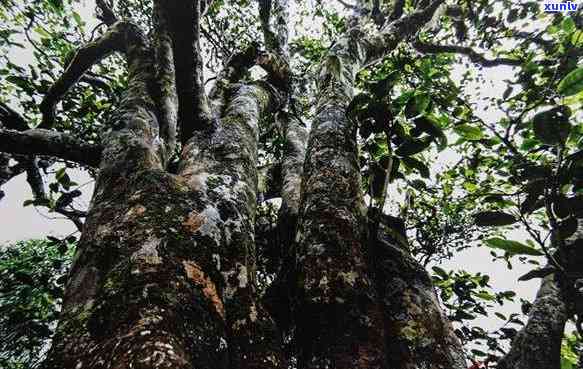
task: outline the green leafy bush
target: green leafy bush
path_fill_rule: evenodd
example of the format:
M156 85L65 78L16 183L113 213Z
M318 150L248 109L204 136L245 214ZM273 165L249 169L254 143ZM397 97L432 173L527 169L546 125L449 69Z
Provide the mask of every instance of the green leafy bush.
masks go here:
M50 341L56 325L61 304L66 274L72 258L72 249L68 241L61 241L51 238L51 241L41 240L22 241L13 245L7 246L0 250L0 367L8 369L30 369L38 367L50 345Z

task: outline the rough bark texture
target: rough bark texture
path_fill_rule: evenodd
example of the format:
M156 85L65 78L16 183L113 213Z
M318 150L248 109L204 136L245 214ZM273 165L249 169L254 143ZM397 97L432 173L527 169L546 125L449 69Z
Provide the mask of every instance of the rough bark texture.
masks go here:
M255 298L255 255L253 231L255 216L257 181L256 158L257 154L258 122L261 113L278 103L274 90L266 84L234 85L232 91L235 97L227 108L221 124L212 133L204 132L196 133L191 141L185 146L179 172L186 180L200 202L200 210L192 215L194 224L203 222L200 235L208 250L209 262L215 262L213 267L223 278L219 285L226 309L228 331L230 338L231 364L233 368L277 368L282 366L279 341L280 337L273 321Z
M301 178L303 173L303 167L306 149L306 145L308 134L306 129L300 121L295 117L285 112L281 112L278 116L279 123L284 137L284 149L282 165L282 185L281 192L282 204L278 215L279 223L278 227L280 241L283 249L281 253L283 258L290 255L290 248L292 244L296 229L300 203Z
M418 276L409 280L405 278L406 285L394 297L401 298L387 305L388 293L384 289L380 297L375 284L373 267L365 236L365 209L361 193L355 123L347 118L345 112L352 95L355 74L363 65L391 52L402 40L416 33L422 25L429 21L442 1L436 0L424 8L385 26L373 35L366 34L361 15L365 13L357 7L357 15L349 20L347 33L330 48L319 76L315 118L311 129L306 156L297 238L297 261L299 272L299 299L296 310L299 363L300 368L377 368L401 365L405 368L420 364L436 368L463 367L463 359L460 355L459 345L451 333L441 313L429 281ZM428 343L409 342L395 345L404 335L401 324L392 317L384 318L396 311L401 311L417 322L425 334L439 334L435 338L427 337ZM393 270L389 265L381 265L376 272L390 278L403 273L419 272L419 268L402 263L410 260L385 251L384 256L393 262ZM410 302L411 291L420 292L419 300ZM432 316L437 322L422 321L426 315ZM442 345L433 349L427 348L435 344Z
M583 255L580 248L583 237L583 220L579 218L576 232L564 240L554 256L554 260L559 264L561 269L546 277L542 282L528 317L527 325L517 334L512 343L511 349L508 353L498 364L499 369L524 369L528 368L557 369L561 367L560 358L561 345L565 327L566 321L575 314L579 317L583 314L583 305L577 280L583 277L581 266Z
M412 369L416 368L439 369L466 369L464 354L461 345L448 319L444 315L428 273L409 253L403 223L395 219L389 219L391 223L380 227L373 248L373 257L375 261L376 280L385 316L385 326L387 338L388 367L393 369Z
M347 118L345 112L352 95L353 80L362 57L362 47L353 37L346 37L332 47L320 74L316 112L309 138L306 156L298 233L296 238L299 275L299 299L296 310L299 363L300 368L383 368L385 359L384 338L381 309L368 271L365 236L365 208L360 187L360 177L355 123Z
M68 280L61 321L44 369L151 368L259 369L288 367L283 352L281 328L290 329L293 313L299 369L399 368L460 369L464 364L459 345L442 313L427 273L410 257L396 233L370 232L362 193L355 124L345 113L353 93L355 74L366 64L393 51L399 42L415 34L443 1L433 0L424 8L400 18L402 10L396 9L389 23L372 32L361 8L348 22L348 31L330 49L319 74L316 112L309 138L301 121L285 111L291 87L287 46L288 0L260 0L260 19L268 52L260 53L256 44L233 56L219 76L208 101L203 87L198 22L211 1L175 1L155 1L152 45L133 23L118 20L104 1L98 1L101 16L111 29L100 38L82 49L43 101L44 125L50 128L56 104L95 62L115 51L125 53L129 65L128 88L103 139L104 147L94 147L49 130L0 131L1 142L28 142L36 148L26 153L56 155L99 167L99 174L89 213ZM276 115L281 135L285 138L278 231L284 264L274 285L286 288L284 303L294 307L277 306L279 328L257 294L255 225L258 174L257 169L259 121L267 113ZM254 63L264 68L269 76L263 81L240 83ZM175 175L166 170L179 137L183 146ZM374 2L373 13L379 10L380 2ZM383 25L384 17L377 17L377 25ZM58 143L59 151L49 144Z
M152 71L144 39L137 31L128 44L127 53L130 64L130 86L115 115L114 128L108 135L90 212L70 275L64 300L63 313L51 351L45 364L45 368L125 368L130 367L173 368L190 367L193 360L215 367L226 360L224 323L216 287L191 259L192 242L185 234L183 220L194 206L188 195L190 190L184 181L165 172L157 121L149 88Z
M513 340L510 352L499 362L497 368L502 369L560 369L560 349L566 321L568 317L568 310L555 275L551 275L545 278L529 313L527 325L519 332Z
M52 156L57 156L64 159L91 166L96 166L100 163L102 147L95 144L86 143L70 135L58 132L41 129L33 129L20 132L8 130L0 130L0 143L2 146L2 150L15 154L34 154Z
M156 92L151 89L156 75L144 40L137 36L128 45L127 55L130 62L130 85L113 122L114 130L108 134L90 213L69 278L61 322L45 368L195 368L282 368L278 333L272 320L255 300L253 226L255 207L258 120L262 113L278 104L277 93L266 83L232 86L232 97L219 124L196 134L183 149L178 176L164 172L167 148L162 146L155 102Z

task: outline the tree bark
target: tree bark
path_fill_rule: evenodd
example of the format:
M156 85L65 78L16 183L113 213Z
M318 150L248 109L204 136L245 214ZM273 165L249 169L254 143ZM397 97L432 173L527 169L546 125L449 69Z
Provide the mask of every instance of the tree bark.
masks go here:
M256 45L232 58L212 93L209 106L201 84L197 28L203 2L167 5L156 2L153 45L131 24L111 21L113 28L121 28L129 67L129 87L99 151L100 171L90 209L67 285L62 317L44 369L121 368L187 368L246 369L287 368L280 329L259 299L256 286L256 255L254 233L256 206L259 121L266 113L274 114L284 106L290 91L287 55L286 1L261 1L263 29L269 53L259 54ZM279 230L286 262L297 257L286 277L293 280L292 298L299 368L463 368L463 358L456 339L442 314L426 272L394 242L368 234L366 210L361 189L356 124L344 114L352 96L356 74L361 67L393 50L401 40L414 34L429 19L443 1L435 0L425 8L387 25L369 38L357 17L350 20L348 33L331 47L319 77L316 113L306 149L306 132L297 117L279 111L278 118L286 143L282 165L283 180ZM87 50L98 50L81 64L73 64L45 100L45 122L50 122L55 104L93 62L111 52L99 42ZM239 80L255 62L268 72L267 80L243 84ZM177 126L183 145L176 175L165 171L177 140ZM179 36L177 20L195 23L195 29ZM274 27L268 17L272 4L277 14ZM180 9L194 10L193 15L181 14ZM184 50L178 50L181 41L188 43Z
M426 368L431 369L466 369L466 362L461 343L455 334L451 325L441 308L430 277L426 270L409 254L409 248L403 223L397 219L390 218L387 224L380 225L373 246L373 253L376 281L385 317L385 325L387 340L387 359L389 368L400 369Z
M558 282L554 274L544 278L528 317L528 324L514 337L509 353L498 362L498 369L530 369L534 368L547 369L560 369L561 344L566 322L568 318L568 310Z
M404 39L416 33L433 15L443 1L436 0L405 17L388 24L375 34L367 34L361 24L364 9L356 8L357 14L349 20L347 33L329 49L319 75L315 117L310 134L306 156L297 237L297 257L299 273L298 300L296 311L299 368L383 368L398 365L417 365L415 359L439 367L463 367L463 358L458 357L459 347L447 327L428 280L419 278L406 281L407 285L397 297L404 300L393 305L383 306L381 296L375 283L375 273L382 275L384 269L375 270L366 235L366 212L361 191L355 123L346 116L346 109L352 97L355 75L361 67L389 53ZM419 322L426 313L439 320L433 324L425 321L421 325L427 340L443 345L431 351L431 354L417 352L422 345L409 345L409 359L393 346L394 339L402 338L402 331L393 329L392 325L399 324L384 316L397 310L406 312ZM384 268L386 278L412 271L401 256L394 269ZM413 314L415 308L420 308L416 301L411 303L405 301L412 290L421 291L420 302L430 304ZM451 351L450 342L458 352ZM395 259L395 254L386 256Z
M251 85L233 85L235 96L226 110L220 126L210 134L205 132L195 133L192 140L185 146L179 172L195 193L200 204L199 214L194 214L196 222L204 220L201 242L206 243L209 254L222 278L220 285L227 315L226 322L230 340L231 368L283 368L280 343L281 337L274 322L256 298L255 274L256 270L256 254L253 231L255 220L257 181L256 163L257 159L258 124L260 114L279 105L276 91L266 83Z
M365 235L365 208L360 187L360 174L355 123L344 114L351 98L355 74L362 62L362 45L353 36L358 30L358 25L331 48L319 77L315 116L309 137L304 168L297 237L297 260L299 277L298 300L296 311L299 368L383 368L385 360L384 334L382 313L374 286L368 271Z
M216 125L196 132L183 148L177 176L164 171L168 159L166 141L160 139L160 122L157 107L159 92L152 88L158 75L152 65L152 54L137 31L127 49L130 85L112 123L115 129L105 138L99 175L88 218L68 281L61 320L45 368L239 368L283 368L280 337L273 321L255 298L255 255L253 233L257 179L256 164L259 117L278 106L280 98L276 90L264 81L249 85L231 85L230 99L223 116ZM166 101L172 101L171 92Z

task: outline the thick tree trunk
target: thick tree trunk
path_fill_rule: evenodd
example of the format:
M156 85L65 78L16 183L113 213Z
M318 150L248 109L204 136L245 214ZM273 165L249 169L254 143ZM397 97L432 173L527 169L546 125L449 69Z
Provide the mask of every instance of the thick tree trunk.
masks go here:
M206 132L196 133L184 149L179 174L185 178L198 199L200 210L190 215L193 228L206 252L198 251L200 257L206 258L205 263L215 263L208 266L216 269L223 278L220 287L227 314L227 328L230 338L231 368L282 368L280 336L273 321L256 298L255 288L256 258L254 234L257 182L257 156L258 122L262 112L272 108L279 103L275 97L276 93L269 85L261 83L254 85L237 85L233 87L235 96L228 107L219 127L210 134Z
M581 266L583 255L580 248L583 237L583 219L578 219L577 230L569 237L564 239L554 256L552 266L556 268L555 262L559 264L560 270L544 278L528 316L528 321L525 327L513 339L510 351L498 362L498 369L524 369L528 368L557 369L561 368L561 345L567 320L575 314L579 317L583 315L583 305L577 280L583 277Z
M412 369L416 368L439 369L466 369L466 363L461 344L447 318L443 313L429 274L415 259L410 256L404 226L401 222L393 218L388 218L387 224L379 227L377 237L373 244L373 258L375 262L376 280L385 316L385 325L387 341L389 369Z
M177 62L176 34L169 30L172 16L157 2L153 54L141 35L126 36L131 85L115 117L114 130L104 139L99 176L90 210L67 287L62 316L50 355L44 365L46 369L119 368L194 368L241 369L286 368L282 348L282 334L257 297L254 229L256 208L258 123L261 115L281 107L289 87L285 57L287 34L279 28L271 32L269 19L262 20L270 53L258 58L255 48L232 58L211 96L217 115L209 119L200 86L197 56ZM296 255L297 263L286 276L296 281L292 295L299 368L412 368L416 365L432 368L460 368L459 348L440 311L428 277L410 257L385 241L369 243L366 212L361 191L355 123L344 114L351 98L356 72L365 62L393 48L407 33L400 22L386 29L370 42L354 21L346 36L333 46L320 75L316 113L306 150L304 145L306 133L298 119L280 114L282 131L287 141L283 163L282 205L279 228L284 254ZM237 84L238 77L255 59L268 73L270 83ZM176 175L165 171L175 140L177 124L181 127L183 147ZM413 26L426 22L440 2L436 0L427 11L412 14ZM285 1L276 4L279 26L286 20ZM423 340L413 339L407 324L414 324ZM194 79L175 85L179 74ZM185 53L196 52L196 41ZM192 99L197 106L184 108Z
M528 323L516 336L513 340L510 352L499 362L497 368L502 369L560 369L560 354L561 344L566 322L568 318L568 309L556 278L554 274L545 278L529 313Z
M153 72L142 43L137 42L128 51L130 62L130 86L115 117L115 130L108 135L90 212L69 277L62 316L45 368L283 368L280 337L272 320L255 300L254 274L255 264L253 229L255 207L258 119L262 113L278 104L277 93L266 83L236 86L225 114L216 127L197 133L184 148L177 176L164 171L166 154L159 136L159 124L151 91Z
M387 262L374 264L367 236L366 209L362 197L356 137L357 125L346 116L346 109L352 97L356 72L366 63L393 50L401 40L414 33L431 18L441 1L433 1L425 8L410 15L408 19L389 24L373 37L365 32L358 14L349 20L347 33L331 47L319 75L315 117L309 139L303 176L302 193L296 242L299 274L298 301L295 311L297 324L297 339L300 368L411 368L422 365L432 368L463 368L464 362L459 345L439 307L429 279L411 259L397 253L386 250L375 250ZM404 322L392 315L401 313L407 316L418 329L415 333L429 344L412 342L410 337L405 337ZM386 280L404 284L394 291L383 288ZM429 315L434 321L424 320Z
M295 311L297 323L297 339L300 368L383 368L385 360L384 334L382 312L369 270L366 242L366 209L362 195L355 122L346 117L346 108L351 99L355 74L362 60L362 47L349 31L347 36L332 47L320 74L315 116L308 141L297 235L296 239L299 275L299 300Z

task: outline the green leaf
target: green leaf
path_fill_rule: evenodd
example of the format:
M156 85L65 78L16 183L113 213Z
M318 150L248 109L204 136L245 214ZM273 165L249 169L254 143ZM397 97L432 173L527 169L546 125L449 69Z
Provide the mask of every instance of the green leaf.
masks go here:
M496 237L485 240L486 245L492 248L504 250L506 252L511 255L523 255L540 256L544 254L542 252L532 247L517 241L508 240Z
M576 30L578 31L574 32L571 38L571 42L573 45L574 46L579 46L583 45L583 31L581 30Z
M576 29L576 25L574 21L571 17L565 17L561 23L561 27L564 32L569 33L575 30Z
M503 94L503 99L506 100L510 96L513 91L513 88L510 84L506 89Z
M415 93L415 95L409 98L405 107L404 113L407 118L411 118L419 115L425 112L429 105L431 101L431 97L426 93Z
M425 93L420 93L422 94L416 94L414 98L416 106L417 106L417 110L421 113L425 112L429 105L431 101L431 99L429 95Z
M512 215L503 212L497 211L484 211L474 215L475 224L479 226L501 226L510 225L516 223L517 219Z
M64 167L57 170L57 172L55 174L55 178L58 182L61 178L63 178L66 172L66 167Z
M507 320L506 316L501 313L497 312L496 312L493 314L502 320L505 320L503 321Z
M84 23L79 13L78 13L74 11L73 10L72 15L75 21L79 28L83 28L84 24Z
M476 296L484 300L490 301L494 301L496 299L495 296L494 296L489 293L485 291L480 291L482 292L475 293L475 297Z
M446 148L447 144L447 138L438 122L431 116L424 115L414 120L414 122L417 128L433 137L436 141L438 148L440 151Z
M416 154L423 151L430 145L431 141L427 140L419 139L409 139L402 144L395 152L398 156L408 156Z
M576 94L583 90L583 67L579 67L568 74L563 78L559 84L557 89L558 93L567 96L575 95Z
M425 178L429 178L430 174L429 168L422 162L421 161L411 157L402 157L402 161L405 166L411 169L415 169L419 172L421 176Z
M63 10L63 0L49 0L47 1L50 7L56 12L60 14Z
M44 29L45 28L39 26L34 28L34 31L42 37L45 38L50 38L53 36L48 32Z
M454 126L454 131L460 136L465 139L469 141L474 141L481 140L484 136L484 134L481 128L468 125L469 124L463 124L455 127Z
M448 273L443 269L437 266L433 266L432 269L438 276L445 280L446 279L450 278L449 277Z
M549 145L557 145L565 142L569 136L572 129L572 127L569 121L570 109L565 106L560 106L538 113L533 118L533 127L536 138L542 142ZM583 78L582 80L582 89L583 87Z

